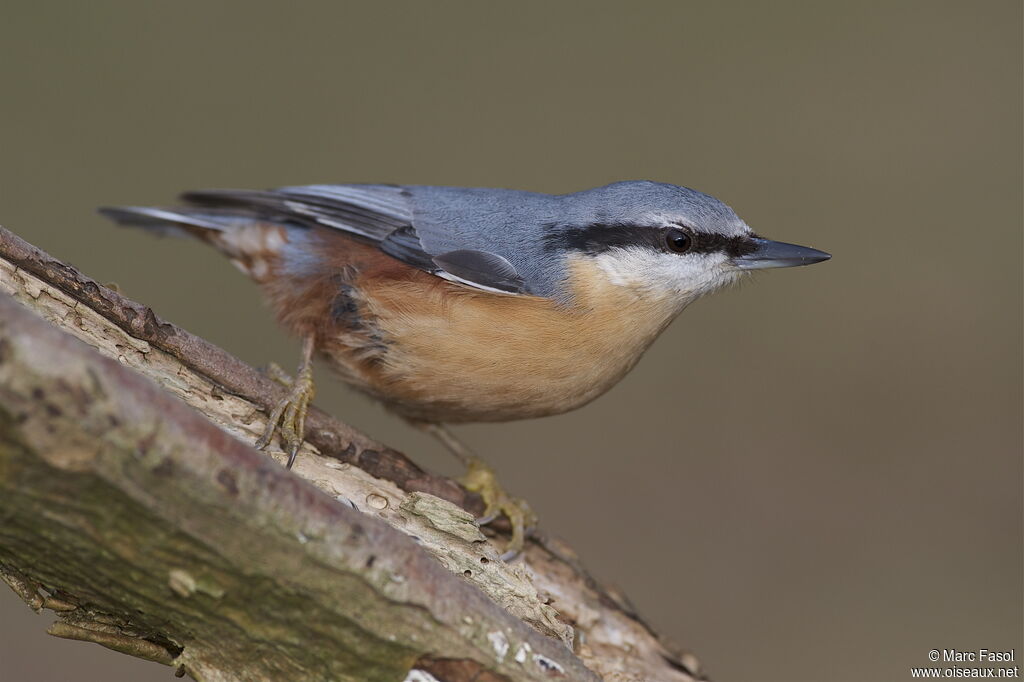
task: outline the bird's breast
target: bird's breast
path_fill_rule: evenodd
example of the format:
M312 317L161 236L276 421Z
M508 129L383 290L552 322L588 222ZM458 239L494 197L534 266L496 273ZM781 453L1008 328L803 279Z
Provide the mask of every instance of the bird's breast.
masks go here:
M670 307L641 299L628 290L610 284L604 274L582 259L570 266L571 303L559 303L545 298L488 294L445 282L413 280L375 283L362 288L363 307L378 331L384 350L366 389L406 416L433 421L500 421L557 414L579 407L605 392L628 372L673 316Z

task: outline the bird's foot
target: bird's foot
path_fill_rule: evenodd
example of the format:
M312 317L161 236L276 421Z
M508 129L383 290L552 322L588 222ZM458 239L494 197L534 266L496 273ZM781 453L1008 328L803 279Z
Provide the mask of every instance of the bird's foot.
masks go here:
M305 420L309 405L315 393L315 388L313 380L312 367L305 362L297 376L293 381L277 364L271 363L266 370L270 377L288 388L288 393L277 404L270 415L265 431L255 444L258 449L265 449L271 442L276 432L282 445L288 456L287 468L291 468L303 441Z
M512 536L502 556L502 560L511 560L522 551L527 531L536 525L537 518L525 500L510 496L498 481L495 471L481 459L472 455L468 460L466 473L458 480L468 491L479 493L485 505L484 516L477 521L481 525L486 525L502 514L508 518L512 528Z

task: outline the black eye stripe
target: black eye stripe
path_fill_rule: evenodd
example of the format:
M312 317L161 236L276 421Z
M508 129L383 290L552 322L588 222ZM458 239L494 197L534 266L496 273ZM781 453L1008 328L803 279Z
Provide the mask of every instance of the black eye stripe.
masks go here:
M665 239L669 230L680 228L627 225L590 225L566 229L554 225L546 232L545 241L547 250L568 249L596 255L614 248L624 248L632 246L643 246L660 251L667 251ZM693 236L695 242L686 253L695 254L723 252L733 258L755 251L756 247L750 239L755 235L730 237L696 231L688 228L683 228Z
M697 242L691 252L698 253L724 252L731 257L738 257L752 252L757 249L749 237L744 236L728 237L718 234L694 233Z

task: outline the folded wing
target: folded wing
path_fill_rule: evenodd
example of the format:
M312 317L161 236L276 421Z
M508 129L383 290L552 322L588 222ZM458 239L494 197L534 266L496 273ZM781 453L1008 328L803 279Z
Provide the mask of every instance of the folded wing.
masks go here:
M259 219L302 226L317 225L340 230L354 237L374 244L388 255L409 265L452 281L483 290L509 294L531 293L524 280L509 261L500 255L472 248L446 249L441 253L435 253L425 246L416 229L414 198L405 187L391 185L307 185L261 191L247 190L205 190L185 193L181 197L190 204L219 212L232 212Z

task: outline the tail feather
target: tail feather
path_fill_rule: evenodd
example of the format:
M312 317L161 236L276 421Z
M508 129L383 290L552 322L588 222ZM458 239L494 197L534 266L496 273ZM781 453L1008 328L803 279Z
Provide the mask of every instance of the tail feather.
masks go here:
M102 207L98 209L99 213L119 224L164 232L183 231L194 236L202 236L202 232L210 230L220 232L244 226L253 222L253 218L241 215L237 212L210 210L171 209L152 207L128 206L124 207Z
M264 281L273 266L278 260L287 241L287 226L270 222L237 210L137 207L101 207L98 212L119 224L142 228L155 233L174 236L189 236L197 238L213 246L223 253L240 269L258 281Z

